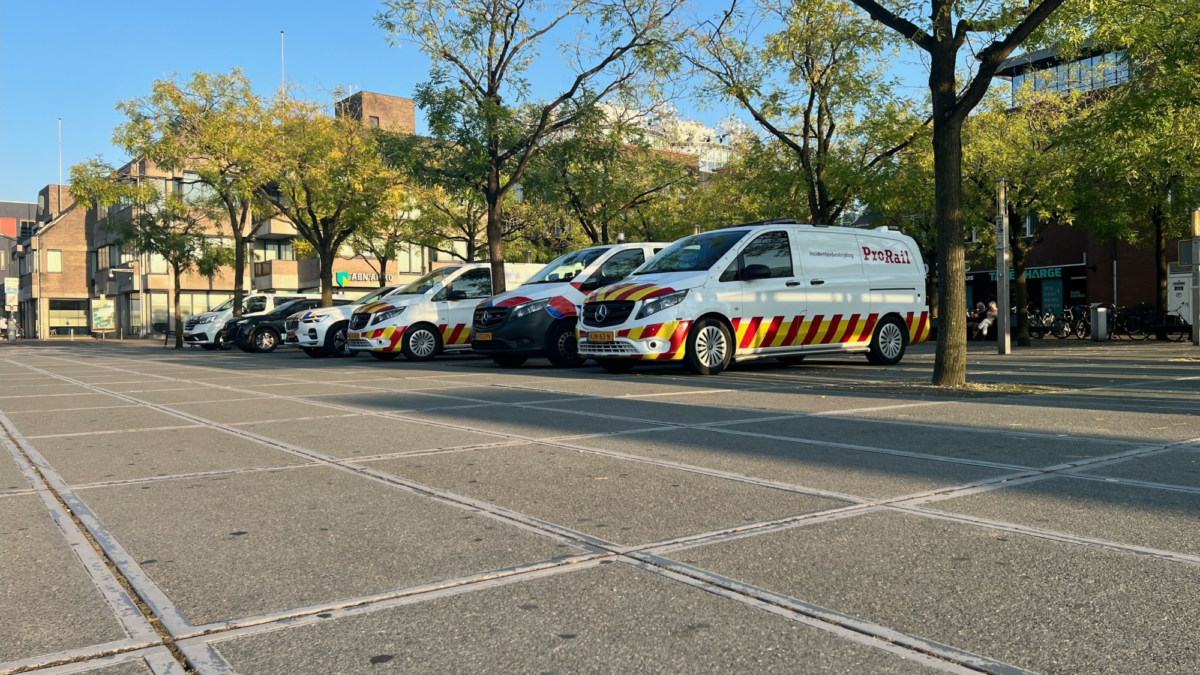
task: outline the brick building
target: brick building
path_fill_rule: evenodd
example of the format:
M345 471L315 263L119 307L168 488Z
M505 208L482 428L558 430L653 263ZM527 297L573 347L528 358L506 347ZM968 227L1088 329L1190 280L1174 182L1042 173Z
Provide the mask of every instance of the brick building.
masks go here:
M76 207L67 187L55 185L48 185L39 191L34 220L31 227L21 227L13 253L19 276L19 321L26 336L39 338L84 335L89 332L89 296L86 271L88 246L86 226L86 211Z

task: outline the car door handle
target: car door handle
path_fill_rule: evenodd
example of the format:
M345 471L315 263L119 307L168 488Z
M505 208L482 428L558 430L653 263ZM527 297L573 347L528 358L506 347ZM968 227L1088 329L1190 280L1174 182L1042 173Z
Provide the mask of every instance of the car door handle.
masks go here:
M799 286L803 283L799 281L790 281L786 283L786 286L791 287Z
M814 279L809 281L809 284L815 286L824 284L824 280L818 279Z

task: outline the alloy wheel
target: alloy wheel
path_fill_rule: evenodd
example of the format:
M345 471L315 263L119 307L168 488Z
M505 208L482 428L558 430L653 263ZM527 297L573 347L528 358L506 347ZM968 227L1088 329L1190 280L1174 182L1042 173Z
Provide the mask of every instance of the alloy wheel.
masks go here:
M436 348L436 337L428 330L421 329L413 333L409 340L410 350L417 356L422 358L427 357L433 354Z
M336 354L344 356L350 353L348 346L347 332L344 328L335 332L333 336L333 347Z
M879 350L887 359L894 359L900 354L903 347L903 336L898 324L889 322L881 327L879 334Z
M274 334L269 331L260 331L257 335L256 343L258 348L265 351L273 349L275 345L275 341Z
M710 325L704 327L696 337L695 346L698 358L705 366L710 368L718 366L723 363L726 355L727 347L725 335L718 326Z

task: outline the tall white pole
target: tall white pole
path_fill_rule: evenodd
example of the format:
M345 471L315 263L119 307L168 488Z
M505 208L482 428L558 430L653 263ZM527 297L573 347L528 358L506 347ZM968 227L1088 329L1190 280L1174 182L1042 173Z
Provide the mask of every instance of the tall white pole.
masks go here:
M996 253L997 315L995 324L998 353L1002 355L1011 354L1010 318L1009 301L1009 221L1007 208L1006 179L997 179Z
M61 213L62 209L61 200L62 174L62 127L61 116L58 120L58 178L57 201L57 212Z
M280 30L281 58L281 89L285 88L284 87L285 81L285 76L284 43L284 31Z

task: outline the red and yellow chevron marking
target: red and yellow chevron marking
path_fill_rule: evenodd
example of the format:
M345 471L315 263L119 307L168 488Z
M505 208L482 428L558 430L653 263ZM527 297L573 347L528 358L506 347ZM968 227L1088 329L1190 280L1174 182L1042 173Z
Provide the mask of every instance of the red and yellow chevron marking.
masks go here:
M373 339L386 338L390 340L390 345L383 347L372 347L372 351L385 352L395 351L397 349L401 339L406 330L407 326L397 326L374 329L360 332L352 332L348 334L348 339L352 340L363 339Z
M445 346L466 344L470 341L471 331L470 327L465 324L458 324L452 327L446 324L438 326Z
M824 344L853 344L869 342L877 319L877 314L866 315L854 314L849 316L835 315L827 318L820 314L809 319L798 315L789 320L782 316L769 317L754 317L733 320L738 349L772 348Z
M691 323L690 321L672 321L659 324L652 324L642 327L637 327L618 331L616 337L625 338L636 340L655 338L669 340L670 344L668 351L660 354L634 355L633 358L648 360L680 360L684 357L686 339Z
M355 313L372 314L395 308L394 306L386 302L374 302L355 309Z
M593 292L588 296L585 302L617 301L623 300L634 301L647 299L676 292L673 288L656 286L649 284L624 283L606 287Z
M930 329L928 318L928 312L921 312L918 316L911 312L904 318L909 331L909 344L915 344L922 343L928 340Z

